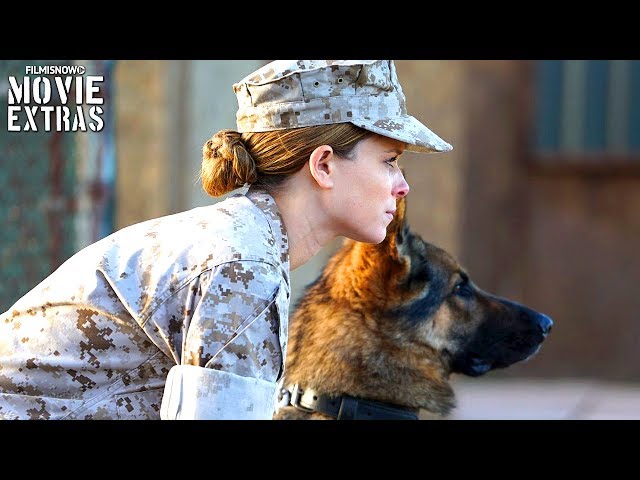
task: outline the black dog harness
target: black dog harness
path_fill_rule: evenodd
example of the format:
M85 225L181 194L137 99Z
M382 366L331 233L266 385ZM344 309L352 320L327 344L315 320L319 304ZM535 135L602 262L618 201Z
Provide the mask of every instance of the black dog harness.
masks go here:
M279 389L278 408L282 408L290 404L297 409L308 413L319 412L330 416L338 420L418 420L418 409L403 407L387 403L362 399L346 395L332 397L318 393L311 389L304 390L297 384Z

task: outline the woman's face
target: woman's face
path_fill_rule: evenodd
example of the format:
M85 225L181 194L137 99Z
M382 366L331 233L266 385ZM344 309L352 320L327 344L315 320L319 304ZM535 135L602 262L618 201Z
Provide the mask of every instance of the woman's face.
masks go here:
M398 165L398 157L405 149L404 143L379 135L373 135L358 143L350 159L337 158L333 166L335 170L332 209L333 219L340 235L359 241L369 243L381 243L386 236L386 228L393 218L396 208L396 199L408 194L409 187Z

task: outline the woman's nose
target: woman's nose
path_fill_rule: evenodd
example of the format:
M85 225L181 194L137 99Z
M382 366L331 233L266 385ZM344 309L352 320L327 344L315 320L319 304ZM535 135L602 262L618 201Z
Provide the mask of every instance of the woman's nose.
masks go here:
M393 194L395 198L400 198L405 196L409 193L410 189L410 188L404 177L401 173L401 177L399 182L395 186Z

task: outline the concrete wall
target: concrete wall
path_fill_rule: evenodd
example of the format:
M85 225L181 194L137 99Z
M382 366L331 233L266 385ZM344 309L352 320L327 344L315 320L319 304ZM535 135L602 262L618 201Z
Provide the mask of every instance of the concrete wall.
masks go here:
M464 173L465 189L462 256L477 282L488 289L523 302L552 316L556 324L540 355L530 362L515 366L496 375L513 376L577 377L616 380L640 380L640 299L638 288L640 277L640 214L640 162L624 171L605 167L595 170L540 168L530 147L533 136L534 100L533 68L530 62L502 61L468 62L466 79L469 96L465 142L470 153Z
M171 66L170 62L123 60L118 62L115 72L115 88L117 173L116 229L158 216L165 215L172 210L173 195L171 191L175 187L170 180L168 165L171 159L169 112L168 108L169 100L174 93L169 87L168 76Z
M411 189L407 201L407 217L413 229L426 240L448 250L457 257L461 251L461 211L463 207L463 170L466 159L464 101L463 85L465 64L459 61L402 61L396 61L397 72L406 97L408 111L455 147L451 152L430 154L404 153L400 162Z
M264 63L260 61L125 60L119 62L116 68L118 160L118 203L116 223L117 229L147 219L219 201L209 196L202 190L198 177L200 168L202 145L217 131L224 128L234 128L237 103L231 84Z

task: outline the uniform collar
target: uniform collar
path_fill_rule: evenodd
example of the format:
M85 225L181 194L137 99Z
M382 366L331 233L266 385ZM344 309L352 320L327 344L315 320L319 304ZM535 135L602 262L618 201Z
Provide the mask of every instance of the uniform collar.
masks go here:
M289 253L288 236L282 216L274 199L266 190L252 186L246 191L245 196L251 200L265 215L269 224L275 241L279 249L281 262L287 274L287 283L289 279L290 266Z

